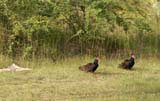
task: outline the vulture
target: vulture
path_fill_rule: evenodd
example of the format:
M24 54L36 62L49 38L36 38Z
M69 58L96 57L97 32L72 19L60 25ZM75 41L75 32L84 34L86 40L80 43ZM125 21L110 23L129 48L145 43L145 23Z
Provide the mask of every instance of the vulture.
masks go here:
M120 64L119 65L120 68L127 69L131 70L133 67L135 63L134 58L135 60L135 57L133 53L132 52L130 59L127 59L125 60Z
M79 68L81 71L88 72L93 72L91 73L95 72L99 65L98 62L99 64L99 58L97 57L94 61L93 63L89 63L85 65L80 66Z

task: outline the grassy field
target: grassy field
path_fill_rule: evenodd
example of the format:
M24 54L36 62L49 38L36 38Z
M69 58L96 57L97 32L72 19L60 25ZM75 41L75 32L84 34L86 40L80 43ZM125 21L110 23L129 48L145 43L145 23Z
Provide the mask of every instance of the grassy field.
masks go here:
M44 61L38 61L40 62L34 61L31 62L27 61L18 61L17 63L22 66L29 67L33 69L32 71L14 72L6 72L0 73L0 101L82 101L139 101L159 101L160 97L160 61L156 58L146 58L136 59L136 64L132 71L124 70L117 68L118 63L122 61L121 59L101 59L100 66L96 72L97 73L88 73L82 72L78 70L78 66L93 61L93 58L87 57L82 58L77 57L73 58L69 58L62 61L62 59L56 63L49 62L48 60ZM0 68L8 65L12 63L12 61L6 58L1 56L0 59Z

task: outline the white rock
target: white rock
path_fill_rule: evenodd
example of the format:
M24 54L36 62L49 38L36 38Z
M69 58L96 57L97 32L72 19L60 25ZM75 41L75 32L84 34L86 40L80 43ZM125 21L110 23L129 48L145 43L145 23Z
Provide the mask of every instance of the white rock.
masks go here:
M0 72L11 71L25 71L32 70L30 68L26 68L20 67L14 64L11 65L6 68L0 69Z

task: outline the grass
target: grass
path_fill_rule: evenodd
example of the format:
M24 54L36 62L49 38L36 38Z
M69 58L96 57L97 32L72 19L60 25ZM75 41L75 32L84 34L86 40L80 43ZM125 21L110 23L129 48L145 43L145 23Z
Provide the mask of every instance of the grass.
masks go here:
M18 61L17 63L22 66L29 67L33 69L32 71L14 72L6 72L0 73L0 100L5 101L64 101L121 101L159 101L160 97L160 61L156 58L144 58L136 59L136 65L134 66L134 70L130 71L117 68L118 63L122 61L121 59L101 59L100 66L96 72L97 73L88 73L82 72L78 70L78 66L93 61L93 58L87 57L82 58L78 57L74 57L76 58L71 58L60 60L56 63L49 62L48 60L42 62L32 61L33 62L25 61ZM1 56L0 61L0 67L6 66L12 63L12 61L5 57Z

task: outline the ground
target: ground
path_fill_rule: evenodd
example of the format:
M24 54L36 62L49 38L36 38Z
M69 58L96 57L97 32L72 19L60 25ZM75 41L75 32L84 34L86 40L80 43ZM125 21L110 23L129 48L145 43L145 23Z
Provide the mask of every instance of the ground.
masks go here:
M118 64L123 60L121 59L104 59L106 58L101 59L99 69L94 73L86 73L78 70L78 66L94 60L90 57L79 58L78 56L74 58L70 58L63 60L58 61L57 63L53 63L47 60L42 62L42 61L36 62L38 61L18 61L17 63L24 66L29 67L33 69L32 71L12 72L4 72L0 73L0 101L59 101L116 101L159 101L160 97L160 63L158 58L137 58L136 63L132 71L117 68ZM0 57L0 67L3 67L13 62L5 58L6 57Z

